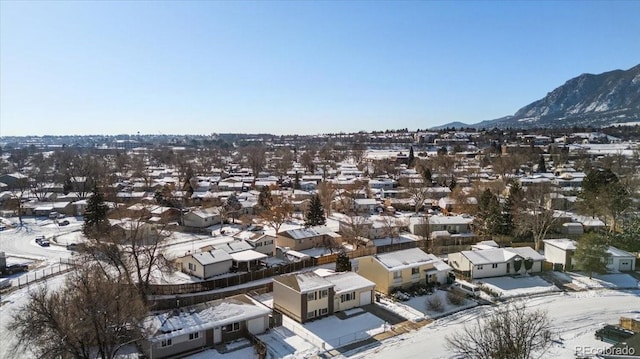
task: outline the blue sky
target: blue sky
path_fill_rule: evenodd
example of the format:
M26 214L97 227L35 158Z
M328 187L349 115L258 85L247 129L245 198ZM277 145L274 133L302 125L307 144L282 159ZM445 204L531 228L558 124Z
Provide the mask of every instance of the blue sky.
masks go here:
M587 1L449 2L425 1L221 2L117 1L89 2L42 1L36 2L0 1L0 136L59 134L205 134L226 132L292 134L426 128L454 121L474 123L511 114L579 74L630 68L640 63L640 1Z

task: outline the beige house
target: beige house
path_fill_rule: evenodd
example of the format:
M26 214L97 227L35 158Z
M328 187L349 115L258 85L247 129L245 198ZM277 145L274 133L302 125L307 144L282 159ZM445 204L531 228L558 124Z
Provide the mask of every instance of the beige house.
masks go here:
M341 236L325 226L318 226L314 227L289 230L279 233L276 239L276 243L278 247L283 247L298 251L318 247L324 247L332 243L341 244L342 240Z
M303 323L312 319L372 303L375 286L373 282L353 272L333 272L320 271L284 275L273 278L273 308L299 322Z
M233 265L233 257L225 251L220 249L216 249L214 250L186 255L176 260L177 262L181 264L182 271L186 273L202 279L207 279L217 275L228 273L231 269Z
M433 254L428 254L418 248L412 248L404 250L371 256L362 257L357 259L356 270L357 273L375 283L377 290L388 295L393 288L405 288L415 284L438 283L445 283L452 268Z
M221 223L221 216L219 208L213 207L214 208L209 208L194 210L189 212L185 214L182 220L182 224L187 227L205 228Z
M274 256L275 252L276 244L275 246L276 238L273 236L267 235L262 231L255 232L251 231L244 231L234 235L234 238L241 239L245 241L251 245L255 251L265 254L269 256Z

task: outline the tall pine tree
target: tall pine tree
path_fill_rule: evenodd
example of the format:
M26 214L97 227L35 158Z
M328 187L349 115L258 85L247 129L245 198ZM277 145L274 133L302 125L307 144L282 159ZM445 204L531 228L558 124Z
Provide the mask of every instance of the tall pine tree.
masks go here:
M84 217L83 232L86 237L96 239L108 235L110 227L109 221L107 217L107 213L109 209L105 202L103 193L94 185L93 191L87 202L87 207L84 213Z
M410 149L408 157L408 167L411 168L414 166L415 158L413 146L411 146Z
M312 226L325 225L326 221L324 210L320 199L317 194L311 198L310 204L305 216L305 226L309 227Z

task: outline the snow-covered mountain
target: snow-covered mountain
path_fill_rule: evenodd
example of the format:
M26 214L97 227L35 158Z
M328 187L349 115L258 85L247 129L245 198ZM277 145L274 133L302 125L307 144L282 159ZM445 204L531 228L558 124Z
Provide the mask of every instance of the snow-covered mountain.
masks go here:
M468 126L478 128L507 127L518 128L549 127L558 128L562 127L585 126L603 127L618 123L640 121L640 64L627 70L616 70L599 74L583 74L568 81L548 94L543 98L520 109L513 115Z

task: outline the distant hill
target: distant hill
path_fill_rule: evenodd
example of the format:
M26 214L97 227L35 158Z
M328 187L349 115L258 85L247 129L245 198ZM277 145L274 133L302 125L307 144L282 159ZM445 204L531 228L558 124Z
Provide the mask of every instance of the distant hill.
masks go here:
M513 115L469 125L457 122L440 126L438 128L454 127L497 128L532 128L536 127L561 128L580 126L606 127L614 124L640 121L640 64L627 70L616 70L599 74L584 74L569 80L561 86L548 93L545 97L522 108Z

